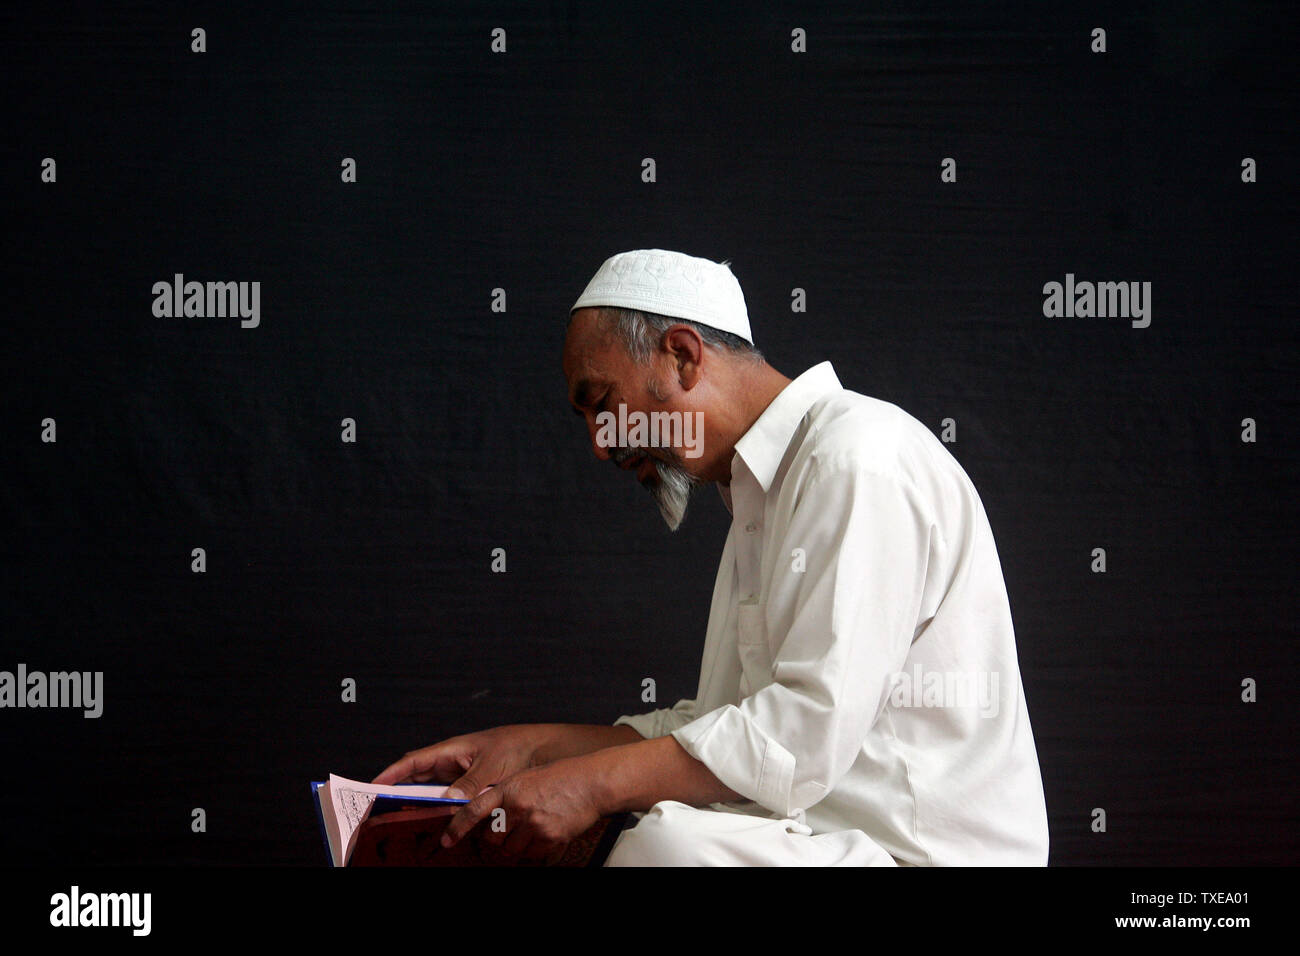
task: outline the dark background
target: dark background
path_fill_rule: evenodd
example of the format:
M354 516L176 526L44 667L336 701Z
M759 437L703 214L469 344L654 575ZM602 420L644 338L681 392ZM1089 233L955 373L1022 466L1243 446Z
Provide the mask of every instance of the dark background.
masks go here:
M0 855L8 862L323 864L307 782L331 772L368 779L406 750L483 726L531 720L604 723L641 710L641 679L655 678L661 707L694 693L709 597L729 517L711 488L698 497L680 533L668 534L646 492L594 457L567 403L559 364L565 313L601 261L618 250L655 246L733 262L760 348L788 376L829 358L845 386L898 404L931 427L956 419L955 455L979 489L999 545L1043 775L1055 864L1276 864L1296 862L1296 277L1295 40L1286 3L1044 6L953 2L729 7L481 4L241 8L227 4L43 4L3 20L5 280L0 670L104 670L104 716L64 710L0 710ZM198 281L261 281L262 326L243 330L236 319L154 318L152 284L178 272ZM1077 279L1152 282L1152 322L1042 316L1042 285ZM958 183L940 183L942 158L958 160ZM358 443L339 442L342 418L357 419ZM340 182L342 157L357 159L358 183ZM1108 53L1088 51L1094 26L1106 28ZM189 52L193 27L206 28L208 53ZM807 289L808 313L790 313L793 287ZM39 181L43 157L57 159L57 184ZM1257 159L1259 182L1240 182L1244 156ZM507 29L508 53L489 52L495 26ZM1090 572L1092 548L1106 548L1108 573ZM490 573L494 547L507 549L508 573ZM790 52L792 28L807 30L808 53ZM207 573L189 571L193 547L207 549ZM57 419L57 444L39 441L44 417ZM1258 681L1258 703L1240 702L1243 678ZM193 807L207 810L208 832L190 832ZM1244 417L1259 423L1256 444L1239 440ZM344 677L358 681L357 703L340 702ZM490 311L493 288L507 289L508 312ZM657 160L658 182L640 181L645 156ZM1107 810L1107 833L1091 832L1094 807Z

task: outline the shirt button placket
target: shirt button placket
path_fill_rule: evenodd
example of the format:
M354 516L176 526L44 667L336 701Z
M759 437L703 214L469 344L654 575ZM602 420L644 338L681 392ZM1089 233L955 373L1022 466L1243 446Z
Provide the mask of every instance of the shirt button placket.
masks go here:
M744 557L737 563L741 575L740 590L746 603L757 602L759 590L758 571L760 563L760 545L757 536L762 524L754 519L749 519L743 527L744 535L742 550Z

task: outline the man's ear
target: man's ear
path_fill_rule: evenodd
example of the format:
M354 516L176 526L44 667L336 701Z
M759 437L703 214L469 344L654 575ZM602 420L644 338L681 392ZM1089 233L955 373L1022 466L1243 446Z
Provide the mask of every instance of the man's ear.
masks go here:
M663 347L672 356L674 371L682 389L689 392L698 382L701 375L701 367L705 354L704 344L699 334L694 328L684 324L671 326L664 334Z

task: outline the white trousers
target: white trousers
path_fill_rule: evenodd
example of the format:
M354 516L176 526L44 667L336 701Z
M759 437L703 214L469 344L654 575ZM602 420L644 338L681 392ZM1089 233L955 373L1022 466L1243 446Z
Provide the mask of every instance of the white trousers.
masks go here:
M604 866L897 866L898 862L860 830L847 830L813 835L809 826L792 819L777 819L692 807L676 801L660 801L634 827L623 832L609 854Z

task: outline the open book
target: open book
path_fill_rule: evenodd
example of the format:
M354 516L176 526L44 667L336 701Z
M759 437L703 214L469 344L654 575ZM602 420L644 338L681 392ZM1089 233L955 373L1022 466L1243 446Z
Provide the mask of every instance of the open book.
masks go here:
M342 867L347 865L356 847L357 835L363 823L373 814L396 810L416 804L429 807L426 816L453 815L469 799L449 799L445 797L447 787L443 785L405 784L378 785L365 783L331 774L328 781L311 783L320 823L333 866Z

